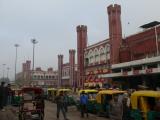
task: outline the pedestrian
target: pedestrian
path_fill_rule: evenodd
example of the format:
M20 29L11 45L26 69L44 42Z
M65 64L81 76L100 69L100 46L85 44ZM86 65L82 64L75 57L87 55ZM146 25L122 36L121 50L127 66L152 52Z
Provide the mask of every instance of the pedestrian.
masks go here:
M8 99L9 93L8 88L8 84L3 85L5 86L4 89L5 87L4 92L4 106L7 106L8 104Z
M66 90L64 93L64 106L65 112L68 112L69 99L67 92Z
M36 102L37 101L36 105L36 109L41 109L41 111L43 115L43 118L45 114L44 111L45 107L45 103L43 94L37 94L35 98Z
M55 98L55 101L57 105L57 119L59 119L59 117L60 111L61 111L65 120L68 120L68 117L67 119L66 114L64 106L64 98L63 91L60 91L59 95Z
M5 92L5 86L4 88L5 82L1 82L0 91L0 109L1 111L5 111L4 107L5 99L4 100Z
M80 104L81 108L80 106L81 110L81 117L84 117L84 113L86 113L87 117L89 117L88 114L88 107L87 109L88 101L88 97L83 90L80 96Z
M130 111L130 99L128 93L125 93L122 101L123 109L123 113L122 120L131 120Z
M114 95L116 96L113 96L113 99L111 103L110 104L109 116L111 120L122 120L123 108L122 103L120 102L118 102L118 95Z
M8 102L7 100L7 105L11 105L12 101L12 92L10 84L9 83L7 87L6 88L7 98Z

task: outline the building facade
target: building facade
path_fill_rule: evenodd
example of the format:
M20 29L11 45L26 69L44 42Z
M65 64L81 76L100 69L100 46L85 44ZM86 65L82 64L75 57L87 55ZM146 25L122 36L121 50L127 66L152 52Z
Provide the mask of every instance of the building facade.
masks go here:
M32 61L28 60L24 63L22 63L22 71L16 74L16 84L21 85L19 86L29 85L31 80L31 62Z
M63 55L58 55L58 87L69 87L76 88L77 84L77 65L75 63L75 50L71 49L69 51L69 63L63 63Z
M39 66L39 68L36 68L32 75L32 79L31 84L33 86L40 86L45 88L52 87L57 87L58 77L58 73L57 71L53 71L53 70L52 68L48 68L48 70L46 71L42 70Z
M115 5L111 5L107 7L108 18L109 26L109 38L92 45L87 46L87 26L83 25L77 26L77 45L78 77L78 86L83 87L87 82L91 82L95 85L97 81L104 83L108 83L108 81L121 81L125 81L124 84L131 87L133 85L134 87L139 84L145 84L145 81L151 81L147 83L150 84L154 78L155 81L159 79L160 73L159 63L160 61L159 57L160 49L160 23L156 21L140 26L143 30L140 32L129 36L124 38L122 37L121 14L121 6L116 4ZM150 80L147 80L148 75ZM134 82L133 79L137 79ZM158 82L155 82L153 86Z
M57 87L58 77L58 72L53 70L52 68L48 68L48 70L46 71L42 70L40 67L35 69L33 72L31 69L31 61L28 60L24 63L22 63L22 71L17 74L16 77L17 78L16 83L17 84L20 86L34 86L49 87Z
M102 78L104 79L98 78L98 74L99 75L105 74L110 72L110 47L109 40L107 39L102 41L101 41L95 44L91 45L84 49L85 53L84 51L84 69L85 67L84 73L85 79L84 83L84 87L89 87L99 85L101 88L104 82L105 83L109 82L109 79Z

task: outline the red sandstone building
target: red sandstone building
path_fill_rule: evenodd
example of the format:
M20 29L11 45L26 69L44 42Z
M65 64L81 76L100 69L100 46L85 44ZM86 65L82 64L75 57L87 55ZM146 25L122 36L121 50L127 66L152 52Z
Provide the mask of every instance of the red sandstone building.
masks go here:
M58 55L58 87L69 87L76 88L77 84L77 65L75 63L75 50L71 49L70 51L69 49L69 63L63 63L63 55Z
M90 83L96 84L102 83L102 84L112 81L116 81L124 87L136 88L137 84L145 84L153 88L160 86L160 58L159 54L160 50L160 23L155 21L141 26L142 30L141 32L128 36L124 38L122 37L121 14L121 6L116 4L115 5L111 5L107 7L109 27L109 38L92 45L87 46L87 26L83 25L77 26L77 47L78 81L78 86L83 88L85 84Z

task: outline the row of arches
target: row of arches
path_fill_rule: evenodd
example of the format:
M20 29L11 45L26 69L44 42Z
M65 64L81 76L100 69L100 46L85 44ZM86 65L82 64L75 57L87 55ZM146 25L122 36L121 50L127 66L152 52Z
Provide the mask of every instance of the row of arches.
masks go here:
M101 61L106 61L104 60L110 59L110 46L108 43L105 47L103 46L102 46L98 49L99 48L91 49L87 52L86 50L85 55L86 64L96 63L94 62L99 63Z

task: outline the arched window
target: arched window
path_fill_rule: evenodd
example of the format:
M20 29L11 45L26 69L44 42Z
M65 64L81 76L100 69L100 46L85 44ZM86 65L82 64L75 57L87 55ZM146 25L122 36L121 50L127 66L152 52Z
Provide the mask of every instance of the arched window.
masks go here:
M100 61L104 61L106 59L105 56L105 51L104 47L101 47L100 50Z
M106 47L106 51L107 59L110 59L110 44L107 44Z
M94 50L95 57L95 61L96 63L99 62L99 52L97 48Z
M38 79L40 79L40 75L38 75Z
M93 63L94 62L93 51L91 49L89 52L89 63Z

